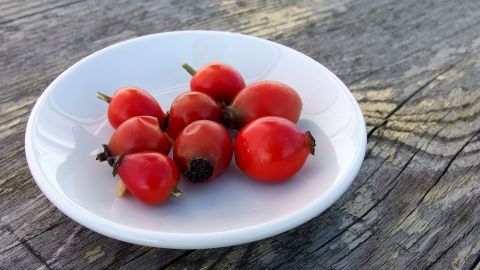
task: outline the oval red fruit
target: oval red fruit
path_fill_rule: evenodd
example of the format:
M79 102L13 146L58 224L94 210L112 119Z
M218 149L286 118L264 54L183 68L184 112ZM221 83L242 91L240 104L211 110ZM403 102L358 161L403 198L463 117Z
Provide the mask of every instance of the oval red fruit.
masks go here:
M196 71L185 63L184 68L193 75L190 84L191 90L201 92L209 95L219 102L223 102L228 105L235 97L239 91L245 87L245 83L239 72L227 64L215 62L217 63L210 63L204 66L197 71Z
M116 128L125 121L135 116L152 116L157 118L160 125L163 127L164 118L165 116L163 111L157 101L147 92L141 89L133 87L127 87L119 90L111 97L110 97L97 91L97 97L109 103L108 112L108 118L112 127Z
M156 152L141 152L119 157L114 165L114 175L118 174L131 194L136 198L145 203L150 204L160 204L166 201L175 188L178 183L180 176L177 168L173 161L166 155Z
M222 121L226 127L239 129L250 122L261 117L268 116L279 116L287 119L296 124L299 119L302 107L302 102L300 97L297 92L287 85L279 82L271 81L262 81L250 85L240 91L231 104L223 110Z
M181 173L185 175L191 182L204 182L213 179L222 173L229 165L231 161L233 153L233 143L228 132L225 127L215 122L207 120L200 120L192 123L185 128L179 135L174 143L173 156L174 160L178 167Z
M154 151L169 154L171 147L171 143L166 134L161 129L156 117L146 116L135 116L122 123L114 132L111 137L108 144L108 148L115 157L121 153L128 154L145 151Z
M210 120L218 122L220 121L221 113L221 107L212 97L200 92L187 92L179 96L174 100L168 113L166 125L168 134L171 138L175 139L182 130L189 124L198 120Z
M302 167L308 155L314 153L315 142L309 131L304 132L297 128L295 124L284 118L271 116L257 119L245 126L238 134L235 140L234 151L236 163L243 172L253 179L265 182L277 182L284 181L298 172Z

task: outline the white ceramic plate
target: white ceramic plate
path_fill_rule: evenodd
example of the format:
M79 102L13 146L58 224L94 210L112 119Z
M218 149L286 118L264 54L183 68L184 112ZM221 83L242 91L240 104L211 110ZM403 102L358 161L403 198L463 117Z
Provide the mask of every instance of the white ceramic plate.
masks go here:
M364 120L358 105L345 85L329 70L314 60L292 49L270 41L234 33L203 31L183 31L157 34L136 38L110 46L85 58L65 71L46 89L37 102L29 118L25 139L27 160L34 179L51 202L72 219L97 232L124 241L149 246L186 249L219 247L240 244L272 236L295 227L313 218L332 205L351 184L362 163L366 146L366 132ZM96 155L113 131L106 118L107 105L95 98L95 92L100 90L110 95L120 87L137 86L150 92L166 111L177 94L188 91L190 76L180 67L185 61L197 68L211 61L225 62L237 68L248 83L269 79L284 82L298 91L304 104L299 127L311 131L317 141L316 155L308 158L302 170L289 181L275 185L256 182L243 175L234 164L219 178L207 184L194 185L182 180L179 186L183 193L181 198L169 200L166 204L153 207L142 204L131 197L117 198L115 192L116 181L111 177L111 168L94 160Z

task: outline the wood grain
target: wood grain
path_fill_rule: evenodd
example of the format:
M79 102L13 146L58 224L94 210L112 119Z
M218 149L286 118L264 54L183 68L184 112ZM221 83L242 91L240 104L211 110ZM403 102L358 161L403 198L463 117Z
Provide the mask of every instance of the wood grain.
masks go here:
M0 164L0 268L11 269L29 268L62 269L74 268L171 269L223 268L282 269L480 269L480 81L480 2L475 0L377 1L326 0L320 1L124 1L52 1L48 0L28 1L2 0L0 6ZM347 84L360 104L369 130L368 152L360 172L350 189L327 211L303 225L275 237L235 247L192 251L156 249L128 244L102 236L79 225L58 211L37 188L27 168L23 143L26 121L35 101L50 82L64 70L86 55L118 41L147 34L182 29L212 29L246 33L276 41L305 53L331 69Z

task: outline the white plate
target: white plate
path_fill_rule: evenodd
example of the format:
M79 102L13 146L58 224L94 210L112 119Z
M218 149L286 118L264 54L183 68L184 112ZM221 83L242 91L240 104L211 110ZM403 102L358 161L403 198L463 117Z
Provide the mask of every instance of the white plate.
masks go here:
M362 163L366 146L366 128L360 108L347 88L334 74L314 60L292 49L270 41L234 33L203 31L181 31L144 36L113 45L88 56L65 71L46 89L37 102L29 118L25 139L27 160L35 181L51 202L72 219L97 232L124 241L149 246L186 249L219 247L240 244L272 236L295 227L313 218L332 205L351 184ZM316 155L309 157L302 170L289 181L275 185L256 182L243 175L234 164L219 178L207 184L194 185L182 180L179 188L184 192L181 198L169 200L166 204L153 207L142 204L131 197L119 198L115 195L116 180L111 177L111 168L94 160L96 155L113 131L106 118L107 105L95 97L96 90L111 94L119 88L127 86L137 86L150 92L166 111L176 95L188 90L190 76L180 67L185 61L197 68L212 61L221 61L234 66L244 77L247 83L269 79L284 82L298 91L304 103L299 128L311 131L317 141Z

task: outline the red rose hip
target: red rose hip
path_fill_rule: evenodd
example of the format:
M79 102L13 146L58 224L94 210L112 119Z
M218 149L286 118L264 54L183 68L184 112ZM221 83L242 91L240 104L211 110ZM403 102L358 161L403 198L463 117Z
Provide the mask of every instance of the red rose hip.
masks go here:
M245 126L238 134L235 140L234 150L236 165L246 174L253 179L265 182L278 182L283 181L294 175L301 169L309 154L314 155L315 141L309 131L304 132L297 128L295 124L288 120L280 117L272 116L257 119Z
M229 134L225 127L218 123L207 120L199 120L188 125L179 135L174 143L173 158L181 173L185 175L190 181L195 183L208 181L220 175L229 165L231 161L233 153L233 144Z
M160 128L157 118L149 116L135 116L125 121L115 130L110 139L108 145L103 145L104 149L104 152L97 155L97 160L103 161L111 157L120 155L121 153L128 154L145 151L153 151L168 154L171 148L171 143L167 135Z
M239 91L245 87L245 83L239 72L229 65L222 63L211 63L204 66L197 71L187 64L182 65L193 77L190 82L190 86L191 90L205 93L214 98L216 101L228 104L233 100Z
M96 94L98 98L109 103L108 112L108 119L113 128L117 128L123 122L135 116L141 116L143 115L156 117L162 127L165 116L163 111L157 101L147 92L141 89L133 87L127 87L119 90L111 97L99 92Z
M121 178L127 189L134 197L147 204L160 204L166 201L170 195L179 196L179 193L176 189L180 176L177 168L173 161L167 156L161 153L153 152L141 152L128 155L121 155L115 159L113 175L118 174Z
M169 136L174 140L182 130L189 124L198 120L210 120L218 122L220 121L221 113L221 107L212 97L200 92L189 92L182 94L175 99L172 104L170 110L167 114L166 124L167 128L166 129Z
M302 107L302 102L300 97L297 92L285 84L273 81L262 81L250 85L241 90L229 106L225 107L222 113L222 123L229 128L240 129L250 122L261 117L268 116L279 116L287 119L296 124L299 119Z

